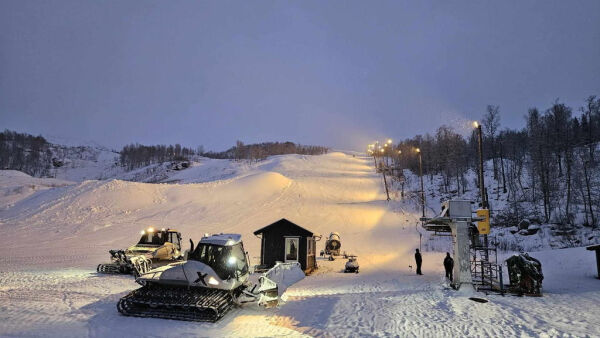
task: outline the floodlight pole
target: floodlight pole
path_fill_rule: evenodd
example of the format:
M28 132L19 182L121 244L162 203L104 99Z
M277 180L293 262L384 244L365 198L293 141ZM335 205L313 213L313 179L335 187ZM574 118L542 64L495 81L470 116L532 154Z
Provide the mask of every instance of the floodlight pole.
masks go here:
M485 191L484 174L483 157L483 146L482 129L479 123L477 127L478 135L478 141L479 163L480 186L480 191L482 203L482 208L486 209L489 208L487 198Z
M423 180L422 163L422 157L421 152L422 151L418 150L419 158L419 172L420 176L421 192L422 213L422 217L425 217L425 201L424 184Z
M488 205L487 195L485 192L484 176L483 155L483 142L482 129L481 124L477 124L478 136L479 161L480 171L479 169L480 179L480 191L482 203L482 209L489 209L489 203ZM488 235L484 233L484 243L485 249L484 256L486 261L489 261L488 243Z

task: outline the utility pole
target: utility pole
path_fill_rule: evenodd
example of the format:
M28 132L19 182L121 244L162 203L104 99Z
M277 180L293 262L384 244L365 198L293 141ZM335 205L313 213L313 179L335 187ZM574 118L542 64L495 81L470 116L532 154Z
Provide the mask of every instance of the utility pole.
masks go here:
M382 169L382 173L384 181L385 189L386 191L387 201L390 201L389 193L386 176L386 171L388 167L387 166L384 161L384 160L382 156L382 160L380 161ZM385 147L384 147L380 149L380 151L383 157L384 156L385 156Z
M480 187L480 191L482 203L482 209L489 209L489 207L486 190L485 189L484 177L483 154L483 145L482 126L478 122L474 122L478 132L478 139L479 161ZM484 244L485 248L484 255L485 261L489 261L488 242L488 235L484 233Z
M387 169L385 168L382 169L382 170L384 182L387 198L387 201L390 201L389 192L386 177L385 173Z
M424 219L425 215L425 201L424 184L423 180L422 163L422 157L421 152L419 148L415 149L419 155L419 173L420 177L421 193L422 212L422 216Z
M475 122L477 128L478 134L478 141L479 163L479 175L480 191L482 203L482 208L486 209L489 208L486 191L485 190L484 176L483 155L483 144L482 131L481 124Z
M401 179L401 196L403 200L404 198L404 187L405 181L403 171L400 166L400 160L401 150L398 150L398 155L396 164L398 172L398 177L400 181Z
M416 148L416 152L418 153L419 157L419 173L420 179L421 193L422 213L422 217L425 218L425 203L424 184L423 180L422 163L422 156L420 148ZM422 248L422 236L421 232L417 230L419 233L419 249L421 252ZM423 226L423 221L421 225Z
M374 163L376 171L377 171L377 163L376 156L375 152L374 152L371 150L368 151L371 153L372 153L374 161Z

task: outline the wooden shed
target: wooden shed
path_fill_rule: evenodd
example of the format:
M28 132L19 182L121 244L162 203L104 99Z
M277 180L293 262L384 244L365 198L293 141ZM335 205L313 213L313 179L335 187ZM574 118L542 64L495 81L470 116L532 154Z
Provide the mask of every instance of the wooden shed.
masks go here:
M600 244L595 245L589 246L588 245L587 250L594 251L595 251L596 257L596 263L597 267L598 277L600 280Z
M296 261L300 263L302 270L308 273L317 268L316 255L316 239L312 232L284 218L280 220L255 231L254 234L261 237L261 266L265 268L269 268L275 265L277 261L286 262L291 262Z

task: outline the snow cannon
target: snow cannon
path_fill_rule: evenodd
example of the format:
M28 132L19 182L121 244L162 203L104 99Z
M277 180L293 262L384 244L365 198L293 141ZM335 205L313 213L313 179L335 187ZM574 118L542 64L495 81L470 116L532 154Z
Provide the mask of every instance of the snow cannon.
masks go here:
M330 256L330 260L333 260L333 256L340 256L340 252L341 244L340 237L339 233L335 232L331 232L325 244L325 247L324 254Z
M542 281L543 279L542 266L540 261L530 256L526 253L521 254L516 254L508 258L506 262L508 269L510 285L509 290L521 295L534 296L542 296Z
M121 314L128 316L159 318L192 321L215 322L221 318L235 305L252 302L257 302L260 306L268 307L276 305L278 301L278 293L277 284L264 275L260 276L257 285L249 281L249 265L240 234L220 234L203 237L195 248L192 243L185 262L177 262L157 268L139 276L135 281L143 287L133 291L119 300L117 308Z
M97 272L101 273L116 274L133 274L137 276L146 272L153 268L183 259L181 251L181 235L177 230L171 229L164 229L158 230L152 227L149 227L141 231L141 237L137 243L124 250L109 250L111 262L97 265Z

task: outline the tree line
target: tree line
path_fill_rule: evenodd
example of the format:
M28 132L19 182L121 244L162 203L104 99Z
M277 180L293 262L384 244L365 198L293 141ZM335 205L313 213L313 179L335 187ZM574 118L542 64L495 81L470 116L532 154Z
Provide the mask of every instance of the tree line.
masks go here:
M157 145L149 146L138 144L134 144L126 145L120 152L120 164L130 170L156 163L161 163L169 161L188 161L199 156L217 159L224 159L258 161L274 155L294 154L317 155L327 153L328 148L320 146L309 146L297 144L290 142L269 142L245 145L243 142L237 140L236 145L224 151L220 152L208 151L206 153L201 145L195 149L183 147L179 144L173 145Z
M577 111L557 100L547 109L530 108L526 115L524 128L515 130L500 128L500 107L489 105L481 121L483 134L484 161L490 162L493 175L495 187L486 182L489 194L505 194L510 207L499 216L510 223L524 217L538 217L546 222L557 222L563 224L574 224L579 217L584 225L597 225L599 221L600 201L600 169L599 163L600 124L600 98L591 95ZM469 169L478 172L478 139L476 131L466 137L445 125L438 128L434 135L418 135L400 142L396 147L402 154L395 158L397 165L418 172L419 168L418 158L415 148L421 148L423 173L432 179L434 175L442 175L442 192L458 195L465 194L468 184L465 176Z
M327 153L329 149L327 147L319 146L311 146L296 144L292 142L269 142L245 145L242 141L237 141L235 146L226 151L227 156L236 160L263 160L269 156L289 154L314 155L319 155Z
M124 146L119 152L119 164L127 170L131 170L153 164L175 161L190 161L202 156L207 158L258 161L274 155L293 154L316 155L328 153L328 147L296 144L292 142L267 142L247 145L238 140L235 146L221 152L209 151L205 152L203 146L199 146L195 149L178 144L172 145L153 145L131 144ZM62 156L60 150L41 136L35 136L25 133L19 133L14 131L6 130L0 133L0 169L7 169L18 170L34 176L48 176L53 167L59 167L63 165L63 158L54 158Z
M179 144L171 145L152 145L130 144L123 147L119 153L120 164L128 170L132 170L138 168L150 165L156 163L161 163L169 161L188 161L192 155L198 155L198 151L187 147L183 147Z
M8 130L0 132L0 169L18 170L33 176L41 176L46 175L51 167L52 161L52 153L50 149L50 144L41 136L35 136L24 133L19 133Z

